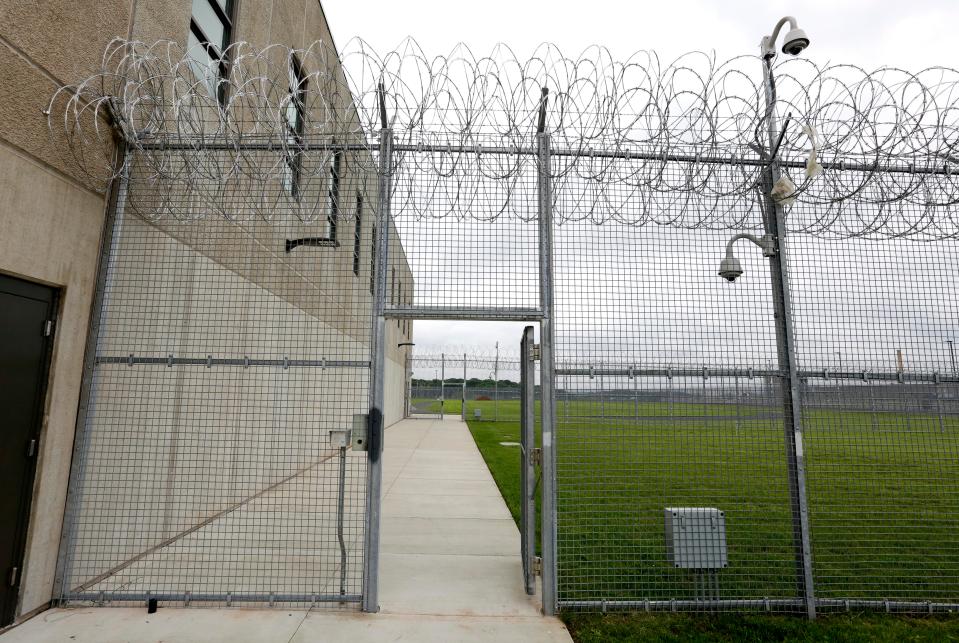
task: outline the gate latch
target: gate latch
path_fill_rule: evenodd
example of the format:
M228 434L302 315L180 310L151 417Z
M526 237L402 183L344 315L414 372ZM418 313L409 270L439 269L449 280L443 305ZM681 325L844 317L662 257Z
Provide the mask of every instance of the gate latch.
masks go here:
M530 451L530 464L534 466L542 466L542 448L532 448Z
M368 451L368 446L367 442L368 434L368 429L369 415L365 414L353 414L352 429L350 432L351 443L353 451Z
M534 575L542 575L542 557L533 557L532 559L531 570Z
M541 352L539 344L533 344L530 348L530 359L533 361L537 361L541 359Z

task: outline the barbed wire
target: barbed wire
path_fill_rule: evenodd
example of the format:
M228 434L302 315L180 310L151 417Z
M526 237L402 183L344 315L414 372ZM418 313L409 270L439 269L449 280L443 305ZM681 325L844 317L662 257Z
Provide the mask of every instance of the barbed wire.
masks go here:
M237 43L228 48L229 72L223 79L176 43L114 40L108 47L99 73L54 95L50 110L50 128L67 130L70 151L93 178L107 182L122 171L113 165L115 138L126 143L132 195L148 194L139 212L148 217L254 216L268 219L279 212L291 212L306 222L325 215L325 186L332 156L340 153L350 171L376 175L381 86L387 118L396 140L393 171L393 212L422 217L536 217L536 124L543 105L553 150L554 219L714 229L760 228L761 177L768 162L765 137L767 115L760 59L750 55L722 61L709 54L691 53L666 64L649 51L618 62L601 46L571 58L552 45L543 45L524 58L502 45L481 56L460 45L444 56L427 56L412 39L383 54L354 39L339 54L320 42L303 49ZM777 156L794 188L784 195L790 230L825 236L952 238L959 232L953 206L959 201L959 109L959 71L940 67L913 73L889 67L870 72L851 65L820 66L804 58L776 63L776 111L788 124ZM301 159L300 179L315 199L295 198L281 188L290 158ZM242 211L223 212L224 193L249 194ZM301 129L292 133L288 117L298 95L303 95ZM302 72L297 92L291 91L290 62L294 58Z
M497 369L500 373L511 372L518 372L520 368L520 360L517 353L501 353L498 357L495 353L475 352L466 353L460 351L458 352L418 354L413 356L410 361L411 368L440 368L444 366L449 369L448 376L455 377L460 373L457 369L462 369L465 355L466 367L470 369L492 372Z

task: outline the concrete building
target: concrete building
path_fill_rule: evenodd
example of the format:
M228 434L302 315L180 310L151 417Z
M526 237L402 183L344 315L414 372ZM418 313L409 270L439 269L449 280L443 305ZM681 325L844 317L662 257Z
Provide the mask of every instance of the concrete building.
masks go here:
M116 182L99 181L69 152L63 128L49 127L46 111L54 91L98 72L111 39L180 42L198 57L211 46L244 41L259 49L274 43L297 49L332 40L319 0L258 2L251 0L89 0L34 3L0 0L0 76L5 98L0 103L0 390L0 399L11 419L3 435L1 469L6 488L19 490L1 505L3 583L1 627L49 607L53 599L69 484L78 488L77 509L99 517L75 530L72 560L91 563L80 571L96 579L230 507L312 463L318 452L312 441L317 432L348 421L366 388L365 376L352 371L331 384L319 370L283 386L281 402L272 375L198 377L185 369L119 372L115 369L171 356L244 361L254 350L275 360L361 359L369 350L372 216L361 217L363 195L375 194L375 181L360 164L336 170L336 205L328 205L330 191L318 184L297 196L340 211L322 234L339 242L283 252L284 241L316 233L316 226L227 221L220 213L207 213L186 225L174 216L143 216L170 192L170 185L131 184L122 236L113 239L115 279L106 283L111 315L103 320L94 306L106 228L117 193ZM402 418L406 383L406 343L413 333L410 322L391 321L388 328L386 425ZM88 380L97 369L96 409L80 417L95 438L84 457L113 473L93 480L70 474L86 368ZM412 300L412 276L395 233L391 231L390 293L394 302ZM125 491L105 496L103 489L134 486L144 480L163 501L144 510L143 498ZM241 446L262 443L262 430L278 425L284 438L241 455ZM86 351L91 319L101 322L94 355ZM244 477L246 458L257 460L267 473ZM208 446L176 452L176 444L186 438ZM240 208L249 191L240 185L229 196ZM89 537L110 540L109 555ZM110 364L109 359L128 355L130 364ZM291 195L290 184L266 188ZM229 448L220 446L226 430L232 431ZM259 403L268 417L250 416ZM293 409L280 423L276 409ZM312 393L324 391L322 403Z

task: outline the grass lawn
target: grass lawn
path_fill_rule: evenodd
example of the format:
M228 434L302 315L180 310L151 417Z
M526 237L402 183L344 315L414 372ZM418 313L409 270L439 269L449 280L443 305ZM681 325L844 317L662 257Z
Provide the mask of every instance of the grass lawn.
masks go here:
M718 405L607 402L601 414L594 401L559 403L557 434L559 600L660 600L696 598L696 577L687 571L670 568L665 556L663 507L677 506L718 507L725 512L730 567L719 572L721 599L796 598L795 563L781 421L765 409L742 406L736 414ZM804 418L808 483L817 597L958 602L959 586L959 419L949 416L941 426L938 417L809 410ZM811 624L794 617L766 615L624 614L606 616L566 612L563 616L577 641L624 640L768 640L848 641L859 640L959 640L959 619L847 614L831 615ZM515 421L473 421L472 410L479 407L490 418L492 401L468 403L469 428L515 519L519 517L519 448L501 444L519 441L518 401L499 401L499 415ZM444 411L459 415L459 400L449 400Z

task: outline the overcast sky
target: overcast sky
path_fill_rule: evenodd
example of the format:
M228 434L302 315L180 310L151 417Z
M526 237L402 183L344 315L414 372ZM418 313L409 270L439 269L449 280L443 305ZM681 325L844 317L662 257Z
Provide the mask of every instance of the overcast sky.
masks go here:
M692 50L715 51L720 58L756 52L761 35L768 33L778 18L788 13L795 16L812 41L806 55L818 62L845 62L870 67L892 65L914 68L940 65L959 66L955 32L959 25L959 3L954 0L764 0L739 0L711 1L671 0L658 2L595 0L571 2L560 0L485 0L481 2L451 2L447 0L424 0L386 1L322 0L335 41L341 48L352 37L361 37L378 50L389 50L407 36L415 38L427 53L446 53L458 42L466 43L476 52L487 51L500 42L510 45L521 55L534 49L537 44L550 41L572 56L591 45L603 45L621 59L640 49L654 49L666 60Z
M482 2L451 2L447 0L424 0L388 1L322 0L336 44L342 49L351 38L361 37L381 53L395 47L404 37L413 37L428 55L444 55L456 44L463 41L479 56L498 43L507 43L520 57L529 54L539 43L552 42L572 58L591 45L605 45L619 60L640 49L654 49L665 62L692 50L714 51L719 59L757 52L761 36L771 30L777 19L787 13L795 16L812 41L804 55L817 63L847 63L869 68L888 65L914 70L936 65L959 67L956 32L959 27L959 0L810 0L778 1L733 0L719 1L672 0L655 2L596 0L572 2L557 0L486 0ZM471 324L440 322L417 322L414 329L418 352L433 352L441 347L474 348L491 353L496 340L515 353L523 324Z

